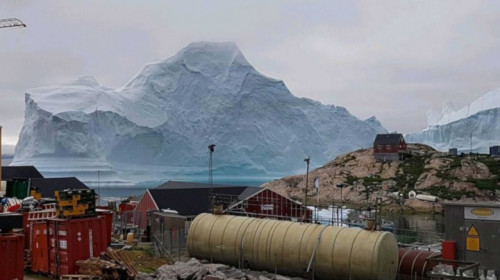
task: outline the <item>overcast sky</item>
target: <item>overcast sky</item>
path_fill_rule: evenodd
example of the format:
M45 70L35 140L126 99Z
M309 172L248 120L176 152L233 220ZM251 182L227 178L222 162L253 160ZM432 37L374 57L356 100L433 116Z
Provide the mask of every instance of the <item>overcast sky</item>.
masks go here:
M18 17L28 25L26 29L0 29L0 123L3 127L4 144L15 144L24 120L24 93L26 89L63 83L83 75L93 75L101 85L115 88L124 85L144 64L174 55L179 49L194 41L234 41L252 65L263 74L283 81L294 95L345 107L360 120L375 115L388 130L406 133L419 131L427 127L426 110L431 109L439 112L443 103L451 101L457 109L471 102L485 93L500 86L500 1L415 1L408 0L388 1L255 1L204 1L102 1L44 1L0 0L0 18Z

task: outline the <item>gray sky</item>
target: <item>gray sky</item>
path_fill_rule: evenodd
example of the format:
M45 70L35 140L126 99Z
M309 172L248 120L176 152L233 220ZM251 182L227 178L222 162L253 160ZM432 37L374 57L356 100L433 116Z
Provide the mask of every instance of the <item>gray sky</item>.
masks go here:
M63 83L82 75L93 75L101 85L115 88L122 86L146 63L174 55L181 48L194 41L235 41L250 63L263 74L284 81L294 95L314 99L323 103L344 106L354 115L362 119L375 115L388 130L406 133L419 131L427 127L426 112L429 108L439 112L443 103L451 101L457 109L500 85L500 1L424 1L420 0L374 1L255 1L204 1L104 1L100 0L72 1L46 1L0 0L0 18L18 17L29 26L25 29L0 29L0 123L3 127L4 144L15 144L24 119L24 91L29 88Z

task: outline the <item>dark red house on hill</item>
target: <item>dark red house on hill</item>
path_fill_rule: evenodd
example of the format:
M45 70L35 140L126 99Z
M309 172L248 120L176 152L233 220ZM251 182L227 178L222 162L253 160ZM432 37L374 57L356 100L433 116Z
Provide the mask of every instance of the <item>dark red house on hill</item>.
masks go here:
M406 143L402 134L398 134L394 133L395 134L377 134L373 146L374 152L374 157L378 160L388 161L399 160L403 160L405 155L407 154L407 148Z

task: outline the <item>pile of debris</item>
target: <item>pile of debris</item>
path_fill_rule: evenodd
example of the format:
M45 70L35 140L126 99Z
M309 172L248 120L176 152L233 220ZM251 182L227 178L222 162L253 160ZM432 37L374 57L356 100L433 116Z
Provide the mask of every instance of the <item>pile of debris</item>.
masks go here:
M224 264L215 264L202 261L193 258L186 262L177 262L173 265L164 265L157 269L156 274L149 274L139 273L137 280L214 280L233 279L256 280L282 280L303 279L301 278L291 278L262 271L255 271L238 269Z
M99 258L92 258L85 260L80 260L75 263L79 267L78 274L97 276L104 280L135 279L138 274L137 270L134 267L132 262L123 250L113 250L112 248L108 248L107 252L103 252Z

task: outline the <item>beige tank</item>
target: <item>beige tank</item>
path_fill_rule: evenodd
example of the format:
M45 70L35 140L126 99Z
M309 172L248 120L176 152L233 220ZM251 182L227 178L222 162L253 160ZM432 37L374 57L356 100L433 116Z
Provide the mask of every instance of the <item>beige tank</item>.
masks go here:
M354 228L348 228L284 221L225 215L199 214L193 221L189 230L187 244L189 256L233 265L240 267L246 265L251 269L258 270L276 271L281 274L303 276L309 267L316 277L322 279L370 279L391 280L396 278L398 259L398 251L396 239L390 232L370 231Z

